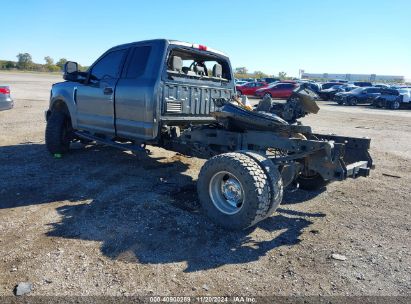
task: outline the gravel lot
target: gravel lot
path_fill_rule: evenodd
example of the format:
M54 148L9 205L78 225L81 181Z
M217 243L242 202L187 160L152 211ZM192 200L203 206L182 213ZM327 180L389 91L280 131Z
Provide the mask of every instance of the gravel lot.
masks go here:
M159 148L149 147L153 154L142 158L111 148L101 146L78 148L61 159L53 159L44 147L44 111L47 107L50 85L60 80L61 76L21 73L0 73L0 83L10 85L15 102L15 109L0 112L0 295L11 295L17 282L33 282L32 295L312 295L410 295L411 287L410 229L411 139L411 110L393 111L371 109L365 106L349 107L320 101L321 113L304 118L303 122L312 126L315 131L353 136L368 136L372 138L371 153L377 166L370 177L330 184L324 192L287 191L283 203L277 213L251 230L235 233L225 231L213 225L199 210L195 188L195 182L203 160L188 158ZM340 261L330 257L336 253L346 256L346 260Z

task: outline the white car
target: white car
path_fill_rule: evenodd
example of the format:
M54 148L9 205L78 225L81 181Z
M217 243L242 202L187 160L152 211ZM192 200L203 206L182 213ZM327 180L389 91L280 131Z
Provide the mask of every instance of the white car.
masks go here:
M402 88L397 90L399 91L399 92L402 97L402 102L405 103L410 103L411 101L411 88Z

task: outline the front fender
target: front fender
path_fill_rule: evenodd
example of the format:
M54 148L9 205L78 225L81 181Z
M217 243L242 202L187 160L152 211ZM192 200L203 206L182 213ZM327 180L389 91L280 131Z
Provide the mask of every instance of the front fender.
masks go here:
M76 114L77 112L74 93L75 95L76 88L78 84L70 82L64 82L53 85L51 92L50 100L49 111L52 111L56 107L62 106L63 103L68 110L73 128L76 129L77 127L77 121Z

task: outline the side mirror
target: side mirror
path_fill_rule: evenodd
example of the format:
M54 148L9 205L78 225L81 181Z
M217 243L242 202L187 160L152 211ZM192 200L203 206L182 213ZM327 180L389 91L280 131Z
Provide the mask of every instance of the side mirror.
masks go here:
M76 62L69 61L65 63L63 70L64 74L63 75L63 79L70 81L76 81L78 77L78 66L77 62Z

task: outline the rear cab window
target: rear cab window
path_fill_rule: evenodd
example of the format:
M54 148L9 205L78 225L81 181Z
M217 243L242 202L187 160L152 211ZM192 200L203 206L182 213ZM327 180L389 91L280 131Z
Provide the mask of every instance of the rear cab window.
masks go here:
M211 52L207 52L178 46L171 46L168 51L168 55L166 61L166 69L165 74L167 79L180 82L192 83L196 85L202 85L221 86L225 87L234 82L231 72L231 68L228 60L223 57Z
M130 60L129 60L125 78L138 78L143 75L146 69L148 61L151 51L151 46L141 46L137 47L134 47L131 51Z

